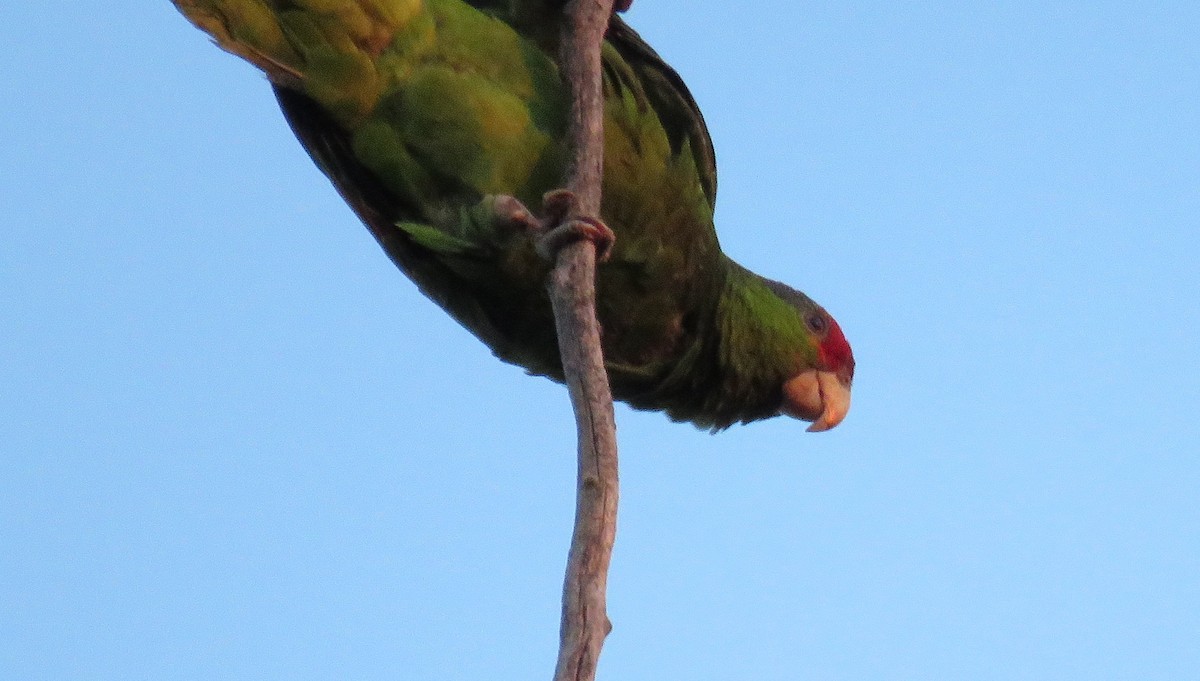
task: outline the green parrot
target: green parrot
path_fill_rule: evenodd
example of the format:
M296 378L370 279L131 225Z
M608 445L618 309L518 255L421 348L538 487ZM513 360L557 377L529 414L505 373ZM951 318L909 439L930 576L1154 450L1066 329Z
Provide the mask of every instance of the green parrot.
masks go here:
M530 212L544 209L543 196L560 185L571 152L565 142L569 93L555 63L564 0L172 0L182 13L226 50L247 60L266 74L286 118L307 151L400 269L428 296L492 349L500 359L561 382L562 370L545 280L552 265L537 253L529 231ZM837 321L805 294L744 269L721 251L713 223L716 175L712 144L700 112L680 77L619 17L612 17L602 51L605 133L602 220L616 237L608 258L596 268L597 310L606 365L615 399L714 431L782 414L813 422L809 431L828 430L842 421L849 408L855 359Z

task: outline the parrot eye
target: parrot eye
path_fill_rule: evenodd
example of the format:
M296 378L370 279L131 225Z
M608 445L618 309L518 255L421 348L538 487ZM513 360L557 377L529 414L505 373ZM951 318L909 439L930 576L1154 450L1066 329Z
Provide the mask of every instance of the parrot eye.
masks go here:
M810 314L805 319L807 326L816 334L824 334L827 329L827 324L825 320L821 315L815 314Z

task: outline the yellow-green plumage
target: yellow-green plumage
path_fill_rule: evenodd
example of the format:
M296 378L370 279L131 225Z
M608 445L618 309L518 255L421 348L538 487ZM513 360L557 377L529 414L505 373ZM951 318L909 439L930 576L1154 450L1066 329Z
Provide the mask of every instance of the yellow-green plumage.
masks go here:
M549 266L534 253L529 237L493 210L496 196L513 196L536 210L544 193L558 186L569 156L564 142L568 95L553 58L558 30L556 1L370 0L174 0L181 11L225 48L265 71L297 136L400 268L428 295L485 342L502 359L555 378L561 375L551 315L542 283ZM807 327L807 315L825 313L807 297L741 269L721 253L711 219L716 183L711 143L697 108L677 75L619 19L613 18L604 50L605 166L601 217L617 234L612 259L597 270L597 312L603 328L605 354L615 395L639 408L662 409L672 417L712 428L774 415L780 408L780 387L787 378L821 361L820 337Z

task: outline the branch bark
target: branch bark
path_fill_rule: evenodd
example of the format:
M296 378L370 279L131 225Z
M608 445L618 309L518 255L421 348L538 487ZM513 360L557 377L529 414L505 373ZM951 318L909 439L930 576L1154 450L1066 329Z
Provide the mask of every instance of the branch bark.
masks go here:
M595 245L589 240L578 240L560 249L548 285L555 316L560 352L577 424L578 450L577 498L574 528L564 583L559 653L554 681L593 681L603 641L612 627L606 612L607 576L615 534L618 492L617 450L612 399L604 364L595 312ZM571 0L567 5L558 61L572 92L569 135L575 152L565 185L576 196L579 215L566 215L563 221L600 214L603 161L603 105L601 87L601 46L614 0Z

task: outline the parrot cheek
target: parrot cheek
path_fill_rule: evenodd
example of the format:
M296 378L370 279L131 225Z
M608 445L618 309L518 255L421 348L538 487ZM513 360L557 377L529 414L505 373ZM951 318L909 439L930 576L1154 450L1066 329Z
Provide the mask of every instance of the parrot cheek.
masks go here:
M781 412L790 416L813 423L807 430L811 432L823 432L836 426L845 418L850 406L850 387L833 372L812 370L804 372L787 381L782 388L784 397Z

